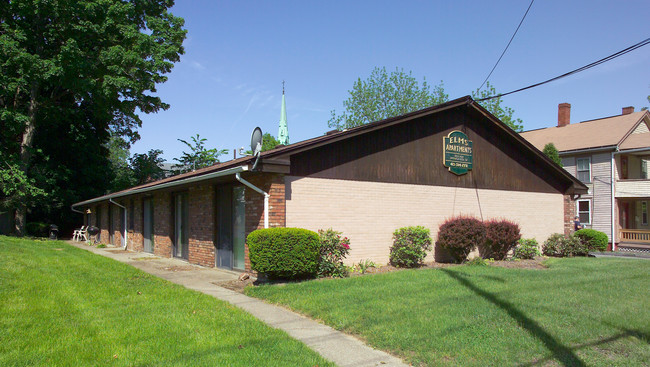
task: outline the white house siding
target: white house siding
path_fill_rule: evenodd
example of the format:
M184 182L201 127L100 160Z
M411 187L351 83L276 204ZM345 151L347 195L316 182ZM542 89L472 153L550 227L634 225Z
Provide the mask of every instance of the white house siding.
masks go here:
M286 186L286 226L313 230L333 228L351 239L351 252L347 259L349 264L365 259L370 259L379 263L387 263L389 259L389 249L392 243L392 234L397 228L420 225L430 228L432 237L435 241L438 227L445 219L460 214L479 216L482 210L484 219L497 218L506 218L519 224L524 238L536 238L540 245L551 233L563 233L563 196L559 194L522 192L495 190L479 190L449 187L370 182L296 177L286 176L285 180Z
M603 232L607 234L611 242L611 163L611 154L609 153L601 153L592 155L591 162L593 188L592 195L592 224L591 228Z
M561 161L563 166L565 170L575 177L576 177L576 162L575 157L562 157Z

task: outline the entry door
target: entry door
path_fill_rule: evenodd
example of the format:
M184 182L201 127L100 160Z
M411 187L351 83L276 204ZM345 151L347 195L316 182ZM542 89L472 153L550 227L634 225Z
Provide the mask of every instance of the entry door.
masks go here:
M243 186L222 186L217 188L217 242L216 265L217 267L229 269L244 269L245 265L245 190Z
M185 193L180 193L175 195L174 206L174 227L175 231L174 233L173 256L186 259L188 258L188 237L188 218L189 214L188 195L185 191Z
M153 253L154 248L153 233L153 206L151 198L145 198L143 202L143 226L144 248L145 252Z

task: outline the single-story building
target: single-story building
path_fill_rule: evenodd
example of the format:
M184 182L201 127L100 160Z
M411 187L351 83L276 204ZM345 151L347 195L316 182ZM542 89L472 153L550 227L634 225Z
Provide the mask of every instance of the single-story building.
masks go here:
M577 196L587 192L587 187L548 158L531 144L467 96L443 104L343 131L334 131L319 137L263 152L255 169L255 157L245 157L77 203L72 207L86 212L85 223L101 228L100 241L124 247L130 250L151 252L159 256L183 258L194 264L244 270L250 269L246 237L251 231L266 227L298 227L313 230L333 228L351 239L351 250L346 262L350 264L366 259L387 264L393 232L400 227L419 225L430 228L434 240L439 226L445 219L462 214L475 216L480 219L503 218L519 223L524 238L536 238L540 243L553 233L571 231Z

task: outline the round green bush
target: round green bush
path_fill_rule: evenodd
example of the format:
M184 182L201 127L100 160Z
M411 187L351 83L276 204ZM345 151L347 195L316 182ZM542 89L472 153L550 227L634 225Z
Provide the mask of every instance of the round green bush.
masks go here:
M533 259L541 254L538 248L538 242L534 239L519 239L518 243L513 252L513 257L517 259Z
M251 269L266 275L270 279L295 279L314 278L317 274L319 263L319 237L317 233L305 229L295 228L270 228L253 231L248 235L247 240Z
M578 237L586 246L589 251L593 250L598 251L606 251L608 243L608 238L606 234L602 232L596 230L590 229L582 229L575 232L574 236Z
M565 257L571 256L584 256L588 254L587 246L578 238L572 235L567 236L557 233L550 236L544 243L542 249L543 255Z
M393 266L410 268L420 265L426 256L427 252L431 250L431 246L432 242L429 229L419 226L412 227L404 227L397 230L393 233L393 244L390 249L390 262Z
M436 245L447 250L456 263L460 263L466 260L470 252L477 246L482 246L486 239L486 229L482 221L472 217L459 216L447 220L440 226Z

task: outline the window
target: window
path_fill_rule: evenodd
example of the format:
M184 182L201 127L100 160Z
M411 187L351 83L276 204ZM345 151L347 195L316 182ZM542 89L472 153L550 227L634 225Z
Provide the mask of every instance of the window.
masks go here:
M577 178L582 182L588 183L591 182L590 162L590 158L588 157L586 158L577 158L576 160L577 174Z
M642 225L648 225L648 214L647 201L643 201L642 203L641 201L641 211L642 221Z
M578 200L577 203L577 211L579 218L581 224L591 224L591 201L589 200Z
M641 158L641 171L640 178L644 179L648 179L648 166L650 166L650 157L643 157L645 158Z

